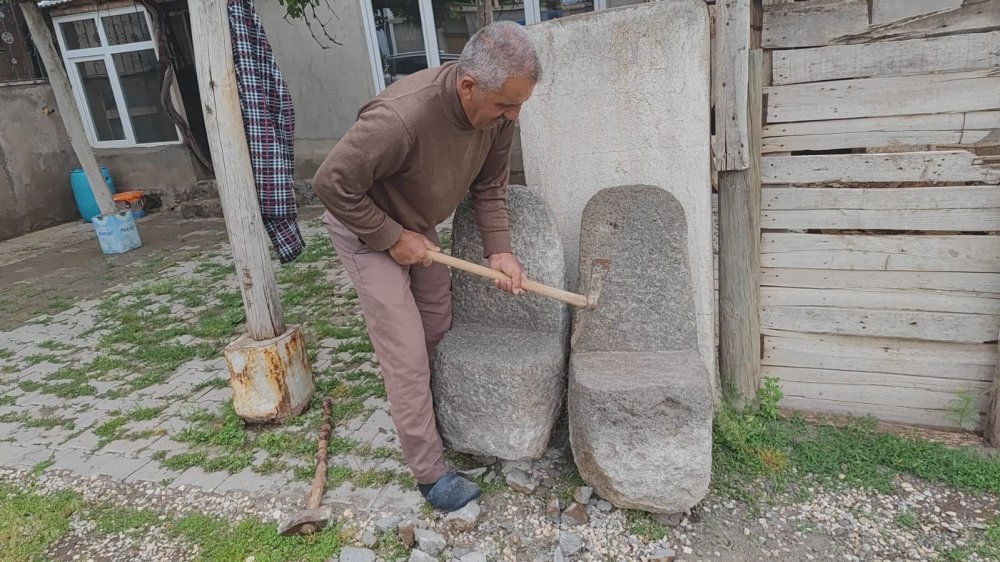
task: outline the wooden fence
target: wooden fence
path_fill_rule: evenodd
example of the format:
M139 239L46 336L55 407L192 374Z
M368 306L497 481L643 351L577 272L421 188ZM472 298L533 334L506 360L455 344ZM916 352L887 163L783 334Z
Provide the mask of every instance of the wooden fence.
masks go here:
M997 343L1000 323L1000 159L995 155L1000 144L1000 0L843 0L765 1L756 15L751 2L721 1L716 4L716 69L734 63L717 57L747 57L747 93L727 107L747 105L745 129L736 118L716 125L716 165L720 172L720 359L721 375L737 388L753 388L761 377L779 377L785 394L784 405L797 410L872 416L888 421L948 428L983 429L990 417L989 395L997 370ZM756 310L742 310L724 298L756 279ZM759 337L759 355L726 358L726 343ZM757 263L745 267L732 252L748 252L744 244L732 243L742 231L758 242ZM739 83L724 91L715 72L716 114L741 93ZM759 215L725 227L741 204L759 205ZM746 197L726 196L738 174L752 178ZM745 18L750 38L722 30ZM759 163L731 156L742 142ZM753 47L761 46L760 69L754 69ZM755 38L750 21L758 16L761 30ZM761 97L759 109L751 102L757 88Z

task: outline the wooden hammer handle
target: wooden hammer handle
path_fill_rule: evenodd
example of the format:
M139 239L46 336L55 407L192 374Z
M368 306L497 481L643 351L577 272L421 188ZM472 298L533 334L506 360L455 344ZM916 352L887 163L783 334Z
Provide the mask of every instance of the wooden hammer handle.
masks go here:
M494 280L509 280L509 276L493 269L428 249L427 253L433 262L441 264ZM526 279L522 280L521 286L524 290L545 296L582 308L587 307L589 303L585 296L555 288Z

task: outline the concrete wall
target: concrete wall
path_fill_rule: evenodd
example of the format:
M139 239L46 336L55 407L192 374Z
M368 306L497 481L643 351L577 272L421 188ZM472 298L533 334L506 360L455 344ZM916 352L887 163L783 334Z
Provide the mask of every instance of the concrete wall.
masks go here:
M47 112L56 108L54 95L48 84L0 87L0 205L0 239L7 239L23 233L79 218L70 185L69 173L78 166L78 162L72 150L58 111Z
M375 94L374 87L363 29L361 11L357 0L330 0L329 4L335 12L335 17L323 1L316 10L318 18L326 23L327 31L343 45L330 44L314 22L313 27L326 49L315 41L302 21L284 21L285 8L273 0L255 0L255 6L265 28L280 67L290 88L296 111L296 144L297 176L304 179L310 178L336 142L355 121L358 109Z
M562 236L571 288L575 286L582 211L590 197L603 188L621 185L644 184L658 186L672 193L682 203L687 217L689 257L692 270L701 351L709 373L715 373L713 314L713 269L709 130L709 28L707 7L702 0L665 0L540 23L527 27L539 51L544 75L521 113L524 170L528 186L539 188L554 213Z

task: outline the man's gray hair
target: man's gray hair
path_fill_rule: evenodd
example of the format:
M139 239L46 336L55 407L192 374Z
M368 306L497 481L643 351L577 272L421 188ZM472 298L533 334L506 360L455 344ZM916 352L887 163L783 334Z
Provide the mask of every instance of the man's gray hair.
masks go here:
M501 21L486 26L472 36L462 51L458 64L458 74L470 76L486 91L494 92L500 90L509 77L523 77L537 83L541 76L541 65L533 44L522 26L513 21Z

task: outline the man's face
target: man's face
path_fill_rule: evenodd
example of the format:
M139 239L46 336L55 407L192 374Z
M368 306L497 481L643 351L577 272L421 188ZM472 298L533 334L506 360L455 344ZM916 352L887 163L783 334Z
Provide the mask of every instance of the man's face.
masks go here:
M524 77L509 77L499 91L491 92L483 90L472 77L461 77L459 84L459 93L463 106L472 125L478 129L487 130L501 124L506 120L515 121L518 117L522 106L532 94L535 83Z

